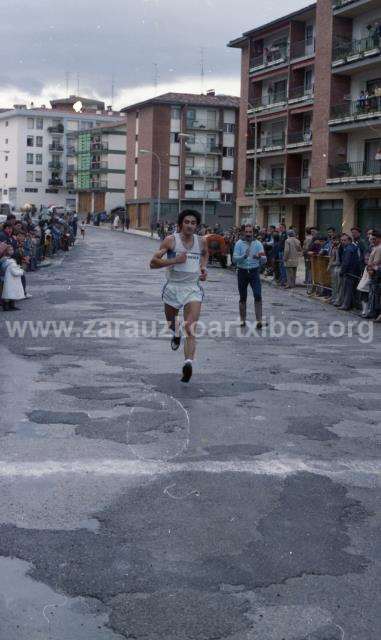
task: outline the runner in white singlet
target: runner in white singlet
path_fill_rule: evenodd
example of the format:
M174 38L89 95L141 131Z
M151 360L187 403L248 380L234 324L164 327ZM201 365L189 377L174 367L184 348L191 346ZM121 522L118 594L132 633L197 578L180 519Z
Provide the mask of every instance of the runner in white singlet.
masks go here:
M179 232L165 238L160 247L159 251L155 253L150 263L152 269L167 268L167 281L163 288L162 297L164 302L166 319L172 332L171 346L174 351L180 347L181 338L178 328L177 317L180 309L183 309L186 338L184 344L184 352L185 358L182 381L187 383L191 377L196 344L194 332L199 317L204 294L199 281L205 281L207 276L206 267L208 259L208 254L204 239L194 233L200 222L200 215L197 211L185 210L179 215L178 224Z

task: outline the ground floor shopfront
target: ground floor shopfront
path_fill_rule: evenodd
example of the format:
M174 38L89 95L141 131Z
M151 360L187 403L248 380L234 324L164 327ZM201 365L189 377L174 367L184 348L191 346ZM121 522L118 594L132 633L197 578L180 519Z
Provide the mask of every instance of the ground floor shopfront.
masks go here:
M110 191L82 191L77 193L77 197L76 208L79 214L83 214L105 212L109 212L116 207L120 206L124 206L125 193L123 189Z
M197 210L202 216L202 201L189 200L183 199L180 204L178 200L167 199L160 202L160 208L158 201L154 199L128 200L128 198L125 203L130 222L130 227L138 229L147 230L151 229L151 223L155 224L159 221L168 222L176 222L179 211L187 208ZM234 224L234 213L235 209L233 204L222 204L218 202L207 202L205 208L205 221L208 226L213 228L218 222L225 231Z
M283 223L288 227L293 226L299 236L303 239L305 227L314 225L324 233L330 225L338 231L350 231L351 227L358 225L364 232L368 229L376 227L381 230L381 190L365 189L360 190L312 192L309 196L299 200L291 200L284 197L269 199L257 199L256 207L257 213L256 218L253 222L261 227L266 227ZM242 198L237 201L236 218L236 225L241 224L247 220L253 221L253 198Z

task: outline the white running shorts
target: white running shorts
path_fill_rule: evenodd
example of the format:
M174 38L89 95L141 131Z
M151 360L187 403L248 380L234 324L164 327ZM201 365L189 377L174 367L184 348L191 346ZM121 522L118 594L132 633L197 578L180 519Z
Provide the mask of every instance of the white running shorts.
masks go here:
M190 302L202 302L204 297L204 289L198 284L176 284L168 281L164 286L162 292L162 298L164 303L176 309L180 309Z

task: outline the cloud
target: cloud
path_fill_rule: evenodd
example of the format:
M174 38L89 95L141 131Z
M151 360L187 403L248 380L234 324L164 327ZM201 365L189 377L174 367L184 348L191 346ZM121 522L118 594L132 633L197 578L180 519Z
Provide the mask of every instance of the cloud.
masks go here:
M218 89L227 83L227 78L239 78L239 51L227 49L226 43L244 31L304 5L303 0L283 0L282 7L275 0L271 0L262 7L260 13L254 9L253 0L235 0L234 5L228 0L155 0L48 0L2 0L0 7L0 53L4 78L0 78L0 106L10 106L3 101L17 95L46 102L46 90L55 87L55 95L66 95L66 73L69 73L69 93L76 93L79 75L80 92L103 97L111 95L112 75L119 95L135 94L151 97L154 71L153 63L157 64L159 83L174 90L183 83L199 85L200 69L200 48L204 46L205 77Z

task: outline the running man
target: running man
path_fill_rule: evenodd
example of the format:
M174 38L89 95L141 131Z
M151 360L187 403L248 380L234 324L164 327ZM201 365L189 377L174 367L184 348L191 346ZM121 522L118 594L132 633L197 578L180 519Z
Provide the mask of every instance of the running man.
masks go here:
M261 260L266 261L264 248L261 242L254 238L253 225L246 223L243 238L237 241L234 248L233 257L233 261L237 265L238 285L240 299L239 302L239 310L241 323L241 327L246 326L246 315L247 293L248 286L250 285L252 289L254 297L254 304L256 321L256 325L259 330L262 326L262 297L260 273Z
M80 228L81 238L84 239L85 237L86 224L84 220L82 220L80 224Z
M166 237L161 244L159 251L155 253L150 263L150 268L154 269L167 268L167 281L163 288L162 297L164 304L165 316L172 334L171 347L174 351L180 347L181 337L179 333L178 320L179 309L183 308L185 333L184 352L185 359L182 371L182 382L190 382L196 346L195 330L200 314L204 293L198 281L205 281L207 276L206 268L208 256L205 240L196 234L196 230L201 221L200 213L191 209L180 212L178 219L178 227L179 231Z

